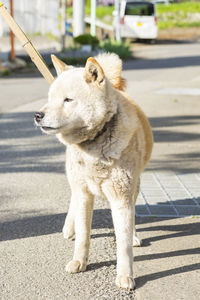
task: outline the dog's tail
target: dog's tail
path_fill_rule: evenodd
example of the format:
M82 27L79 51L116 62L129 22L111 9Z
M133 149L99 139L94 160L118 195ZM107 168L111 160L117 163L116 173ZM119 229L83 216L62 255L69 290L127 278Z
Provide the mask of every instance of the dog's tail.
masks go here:
M97 56L95 58L101 66L103 69L106 76L110 81L115 88L120 90L124 90L126 87L126 81L125 79L121 77L122 66L122 62L118 55L117 55L113 53L102 53L104 54L100 54Z

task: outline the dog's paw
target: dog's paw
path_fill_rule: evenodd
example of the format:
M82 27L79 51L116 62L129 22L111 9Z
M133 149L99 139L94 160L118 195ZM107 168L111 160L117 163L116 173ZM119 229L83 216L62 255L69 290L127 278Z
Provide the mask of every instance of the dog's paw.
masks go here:
M123 275L117 275L116 280L116 284L119 288L123 288L127 290L130 290L135 288L135 282L133 278L129 276Z
M86 269L86 263L81 263L80 261L76 260L71 260L66 266L66 271L69 273L75 273L83 271L87 270Z
M133 236L133 247L140 247L142 244L141 240L136 236Z
M74 224L68 225L70 224L64 226L62 231L63 233L64 238L67 239L71 239L73 238L75 233L74 228Z

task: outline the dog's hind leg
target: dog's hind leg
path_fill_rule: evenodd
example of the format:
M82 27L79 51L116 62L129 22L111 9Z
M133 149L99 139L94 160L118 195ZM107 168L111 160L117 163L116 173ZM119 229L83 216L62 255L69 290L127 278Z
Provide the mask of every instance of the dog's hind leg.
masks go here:
M140 187L140 179L139 179L137 184L135 192L133 196L133 247L139 247L141 246L141 242L137 235L136 231L135 220L135 207L137 198L139 193Z
M75 232L74 225L74 221L76 209L77 204L77 200L72 194L71 199L69 209L66 217L64 226L62 231L65 239L69 239L73 238Z
M84 190L76 189L77 204L75 218L75 248L73 258L66 266L66 271L70 273L74 273L82 271L85 271L87 263L89 251L90 239L90 233L92 217L93 209L94 197L88 191Z

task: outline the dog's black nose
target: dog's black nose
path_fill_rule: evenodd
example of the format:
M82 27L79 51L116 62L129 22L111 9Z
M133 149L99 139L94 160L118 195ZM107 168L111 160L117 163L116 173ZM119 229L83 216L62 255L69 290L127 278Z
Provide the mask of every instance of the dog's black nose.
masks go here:
M45 114L42 112L36 112L34 118L35 116L35 120L38 122L39 122L43 119Z

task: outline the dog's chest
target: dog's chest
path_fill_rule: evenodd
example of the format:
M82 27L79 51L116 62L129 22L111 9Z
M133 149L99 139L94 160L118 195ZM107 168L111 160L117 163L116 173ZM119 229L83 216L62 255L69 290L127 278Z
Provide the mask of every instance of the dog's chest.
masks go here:
M78 151L75 149L72 150L74 151L70 151L70 154L67 159L68 161L67 165L72 167L70 169L71 174L78 179L84 180L87 184L91 192L96 195L101 195L101 185L103 180L109 177L110 170L109 166L101 162L98 158L94 157L91 156L86 153L82 153L82 151Z
M102 164L97 162L93 162L95 163L81 161L81 162L78 163L81 165L80 171L81 170L82 175L84 178L88 186L88 187L92 194L100 196L103 196L102 193L101 187L103 180L107 178L109 173L109 170Z
M109 167L104 164L96 159L87 160L81 159L79 159L76 163L79 167L81 173L87 178L91 180L98 181L109 176Z

